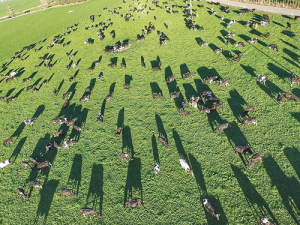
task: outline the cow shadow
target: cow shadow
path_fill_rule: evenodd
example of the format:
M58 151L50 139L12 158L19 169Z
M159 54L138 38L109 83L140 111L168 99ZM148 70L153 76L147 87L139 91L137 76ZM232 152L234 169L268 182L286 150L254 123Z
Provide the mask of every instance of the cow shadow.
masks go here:
M134 157L134 150L132 141L131 130L129 126L125 126L123 130L122 137L122 143L123 143L122 147L122 151L123 153L125 148L126 149L126 153L130 155L133 159Z
M196 37L195 39L198 45L203 42L203 39L199 37Z
M125 75L125 83L126 85L130 85L130 84L133 79L132 75Z
M165 79L166 81L169 77L173 75L173 74L172 70L170 66L169 66L165 68Z
M64 78L60 83L58 87L56 95L59 93L64 82Z
M193 154L189 153L189 159L191 164L190 165L193 171L198 188L200 195L201 199L207 195L207 188L205 182L203 173L200 162L195 158Z
M242 173L244 172L239 168L231 164L231 168L238 182L240 187L242 190L253 216L255 221L263 215L271 218L276 224L278 223L274 215L269 207L269 206L262 196L258 193L254 186L249 179L246 174Z
M286 48L283 48L283 52L293 59L296 60L298 60L300 56L294 52Z
M16 98L22 93L25 88L23 88L19 90L14 96L14 98Z
M79 69L77 69L73 76L75 79L78 75L79 71Z
M158 130L159 136L161 136L165 138L167 143L169 143L168 140L168 139L165 129L163 125L163 123L159 115L157 114L155 114L155 117Z
M213 69L210 69L204 66L203 67L199 67L197 70L198 74L199 74L203 81L205 81L205 80L207 77L218 76L220 80L224 80L222 78L216 70L217 69L211 68Z
M252 77L256 77L256 73L254 72L257 70L252 67L248 65L248 66L241 64L240 65L245 71L246 72L252 76Z
M300 89L298 88L293 88L292 91L292 93L298 97L299 99L300 97Z
M262 36L262 33L260 31L253 29L250 31L249 32L249 33L257 36Z
M298 148L293 147L289 147L284 149L284 153L286 157L287 158L294 169L298 177L299 180L300 178L300 166L299 162L300 158L300 152L296 149Z
M289 30L284 30L281 32L284 36L285 35L291 38L295 37L297 35L295 33Z
M113 82L110 86L109 94L112 93L114 93L114 89L115 89L116 82Z
M282 56L282 58L294 66L298 67L299 68L300 68L299 64L296 63L288 58L287 58L284 56Z
M103 195L104 195L103 188L104 179L103 178L103 166L102 164L98 164L98 165L94 163L93 166L92 171L90 184L88 193L85 205L86 208L88 206L96 211L98 210L98 206L99 207L100 215L102 215Z
M7 98L10 96L15 89L16 88L13 88L9 90L5 96Z
M125 69L127 65L125 59L125 58L122 58L122 63L125 67Z
M157 143L155 135L153 133L152 138L152 148L154 161L156 164L156 162L160 163L158 150L157 145Z
M191 97L199 96L199 94L194 88L191 84L184 83L183 86L183 87L185 91L186 99L189 99L187 100L191 99Z
M88 110L89 109L85 108L82 111L82 105L77 105L79 106L76 106L73 112L72 119L77 118L76 122L75 120L75 125L79 126L79 127L83 128L85 124L87 118ZM80 137L81 132L78 131L74 129L72 129L72 131L70 135L70 139L74 139L78 141Z
M298 120L299 124L300 122L300 112L291 112L291 114L294 118Z
M259 87L267 94L268 94L270 98L276 102L277 102L277 98L278 94L279 94L283 92L280 88L273 83L269 81L268 82L267 80L266 85L264 85L260 82L256 82Z
M44 183L43 186L44 187L41 191L40 189L40 200L36 214L35 223L36 224L41 224L43 223L39 222L38 223L39 217L44 216L44 219L43 224L47 224L47 219L51 205L53 200L54 194L57 188L59 181L57 180L51 180L49 181Z
M279 26L283 27L285 26L280 23L275 21L272 21L273 23Z
M18 144L15 148L12 154L9 159L11 161L15 162L18 156L21 151L21 149L22 149L25 142L27 138L28 137L25 137L21 139Z
M218 49L220 48L218 47L214 44L210 43L210 44L207 45L211 48L211 50L214 52Z
M114 57L110 59L110 62L116 64L117 66L118 57Z
M158 82L150 82L150 86L151 88L152 94L159 94L163 95L162 91L158 84L156 83Z
M146 66L144 56L141 56L141 64L144 64L146 68ZM153 68L153 67L152 66L152 68Z
M79 83L77 82L76 82L72 84L69 88L67 92L71 92L71 94L69 98L69 100L70 102L73 98L75 94L77 84Z
M298 218L297 217L300 207L299 195L300 193L300 185L298 180L294 177L287 177L281 169L277 163L271 156L266 156L268 157L264 157L263 162L265 169L271 180L272 184L272 186L276 186L276 188L278 192L282 199L282 203L283 203L286 209L295 222L296 224L300 224L300 222Z
M226 43L223 37L219 36L217 37L222 43Z
M143 196L141 178L141 162L139 158L135 158L133 161L129 161L127 176L125 189L124 192L124 204L128 201L133 200L131 199L139 198L139 196L143 202Z
M176 130L173 129L173 136L176 146L180 159L184 159L188 164L189 165L191 165L190 162L189 158L183 147L182 142L179 135Z
M103 116L103 120L104 120L104 116L106 103L106 99L104 99L101 106L101 115Z
M243 34L239 35L237 35L245 41L248 42L252 39L248 36Z
M79 190L81 182L82 164L82 155L80 154L75 154L72 165L70 173L68 180L68 185L70 185L73 191L76 190L76 194L78 197L79 191Z
M117 123L117 128L120 127L122 127L123 129L124 125L124 107L119 111Z
M284 39L280 39L283 43L295 49L297 49L299 48L294 45L288 42L283 40Z
M233 114L238 121L239 122L243 121L242 120L244 109L242 106L243 105L247 105L247 103L242 96L238 93L236 89L229 91L230 97L231 98L227 99L227 100L230 107L233 113Z
M189 73L187 72L191 72L190 71L187 66L185 62L184 64L181 64L180 67L180 72L183 79L184 74Z

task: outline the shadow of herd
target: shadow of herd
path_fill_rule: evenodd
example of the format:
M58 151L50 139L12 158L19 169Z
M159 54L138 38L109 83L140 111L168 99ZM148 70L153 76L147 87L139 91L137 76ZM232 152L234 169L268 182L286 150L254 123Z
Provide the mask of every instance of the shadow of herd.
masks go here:
M182 108L178 108L178 114L186 116L192 113L186 110L187 102L191 107L209 115L214 110L223 109L223 105L218 97L214 97L211 91L204 91L198 96L193 96L189 99L182 98L181 103ZM172 13L177 14L179 11L175 8L181 8L184 14L186 25L190 30L204 30L203 26L197 26L196 21L192 21L193 17L198 17L197 9L190 10L189 4L184 6L176 5L169 7L167 1L161 3L165 6L161 6L159 1L152 0L152 3L156 8L165 9L167 13ZM145 13L149 14L156 9L149 7L147 12L147 6L145 3L139 10L136 6L132 9L132 5L127 5L126 8L131 8L125 15L119 13L120 7L107 11L112 14L119 15L124 18L126 22L133 21L134 23L133 13ZM114 25L110 18L107 22L95 23L95 16L91 14L90 19L92 25L84 28L86 30L98 28L97 33L99 39L104 41L106 29ZM35 158L31 156L28 162L21 162L22 166L26 169L39 171L53 166L48 160L40 162ZM246 153L253 154L246 166L247 170L256 163L262 160L262 153L256 153L254 155L249 146L235 146L236 152L244 154ZM64 43L63 37L78 30L78 24L67 28L68 31L61 35L54 36L47 49L51 49L56 45L68 46L71 42ZM81 126L76 125L76 121L61 117L57 117L51 120L53 124L58 123L61 127L63 124L68 127L72 126L78 133L82 132ZM118 41L114 46L108 46L103 50L105 53L125 51L131 47L127 39L122 42ZM254 113L254 107L252 104L243 111L241 124L252 124L257 126L258 122L256 117L249 117L249 113ZM1 65L4 72L12 62L17 59L25 60L24 57L28 51L34 48L37 44L26 46L20 51L16 52L9 63ZM222 80L217 76L214 76L205 78L204 83L207 84L217 83L219 87L227 87L229 84L229 80ZM203 207L213 216L219 220L220 214L217 213L213 204L209 199L203 198ZM141 42L145 40L145 35L149 35L155 30L155 26L150 22L141 33L137 35L137 43ZM43 56L38 58L43 63L35 66L36 69L43 64L47 68L51 69L57 62L52 63L53 55L51 56ZM282 94L278 94L277 99L280 104L286 99L298 101L297 97L293 93L283 92ZM11 70L2 76L8 82L14 80L21 75L19 70ZM124 209L129 208L134 208L138 206L144 206L141 198L130 200L124 204ZM91 208L83 208L79 210L85 216L91 217L94 216L101 217L101 215ZM68 71L71 67L76 68L80 60L73 64L73 59L77 53L66 52L71 64L64 66ZM170 40L163 32L157 31L159 38L160 45L164 45ZM184 159L180 159L180 165L187 172L194 176L193 171ZM221 132L230 128L230 123L219 124L214 130L214 132ZM58 140L52 143L48 143L45 147L47 151L56 148L57 150L61 148ZM73 93L69 91L62 96L65 101L62 107L68 107L70 103L70 97ZM93 87L87 87L84 96L80 98L80 102L88 101ZM135 159L128 154L120 151L119 155L126 163ZM65 196L78 196L70 189L61 189L60 193ZM65 149L76 144L77 140L70 139L62 143ZM300 83L300 78L293 73L290 76L291 85ZM227 47L231 44L231 40L236 34L232 32L225 35ZM169 145L165 137L158 135L158 141L168 149ZM268 15L264 13L262 22L260 22L261 26L267 26L270 22ZM193 78L194 74L191 70L181 75L183 80ZM157 65L151 67L153 72L161 71L162 62L157 59ZM43 189L42 185L38 182L28 180L28 183L34 188ZM257 74L257 81L261 82L265 85L269 77ZM266 217L260 217L260 224L275 224L271 220ZM179 90L170 94L171 101L180 97L181 93ZM29 198L22 188L18 188L17 192L21 197L25 199ZM239 62L244 53L240 52L236 57L231 57L231 62ZM94 70L95 66L100 65L101 58L92 64L92 66L87 69L89 73ZM23 124L32 126L37 118L25 119ZM166 79L166 83L169 84L176 81L175 75L171 74ZM115 137L119 138L122 134L123 128L119 126L115 132ZM14 162L7 160L0 163L0 168L4 168ZM53 132L53 138L64 137L64 133L60 131ZM158 175L160 171L160 163L156 162L154 168L154 174ZM26 88L26 92L32 89L36 93L39 89L34 85L30 85ZM93 45L95 40L90 38L84 41L84 45ZM152 93L153 99L157 99L164 98L161 93ZM256 30L257 23L250 21L246 25ZM271 44L267 47L276 51L280 51L276 44ZM12 138L4 140L3 145L6 146L13 143ZM218 55L225 52L223 48L218 48L213 51ZM259 38L252 38L248 41L252 44L259 43ZM242 9L240 14L253 12L255 9ZM203 47L209 45L207 41L201 41L198 46ZM113 96L113 91L106 96L106 101L109 102ZM236 42L235 47L245 47L245 43L241 42ZM103 122L103 116L100 112L97 116L97 121ZM232 20L227 24L227 28L229 28L238 21ZM117 35L114 30L109 33L114 40ZM226 13L230 13L230 8L227 6L222 10ZM118 65L113 61L106 66L113 67ZM14 100L14 97L9 97L5 100L9 103ZM212 6L210 10L210 14L217 15ZM128 84L124 84L123 87L128 90L132 87ZM143 56L141 62L141 66L146 68ZM265 39L270 36L270 32L262 35ZM50 80L44 80L41 85L46 85ZM23 82L29 82L31 77L23 79ZM120 66L126 68L125 59ZM70 82L74 81L75 75L69 78ZM54 88L53 92L56 96L59 91ZM41 44L47 40L43 39L37 43ZM132 4L140 4L142 3L138 0ZM42 47L35 49L35 53L43 48ZM291 29L291 24L287 22L287 27ZM102 79L103 74L99 74L98 79ZM300 17L296 15L295 20L300 20ZM164 26L168 29L168 25L164 22ZM198 5L200 9L204 5ZM224 15L220 18L224 21ZM3 101L6 97L0 97ZM22 55L23 51L27 51L26 53ZM104 12L108 8L103 8ZM219 3L210 3L219 5ZM122 1L126 4L126 0Z

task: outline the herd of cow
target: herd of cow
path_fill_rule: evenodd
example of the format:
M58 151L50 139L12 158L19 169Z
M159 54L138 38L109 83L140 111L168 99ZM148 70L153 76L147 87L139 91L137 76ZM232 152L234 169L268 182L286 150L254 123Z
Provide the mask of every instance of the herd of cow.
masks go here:
M189 99L182 99L182 108L178 108L178 114L187 116L191 113L186 110L187 101L194 108L209 115L214 110L223 109L223 105L218 98L214 97L211 91L204 91L198 96L194 96ZM165 8L168 13L179 13L175 8L181 8L185 14L185 18L186 26L191 30L204 30L203 26L197 26L196 21L192 21L193 16L198 17L198 14L191 15L189 5L182 6L178 5L167 6L169 2L163 2L164 7L159 5L159 1L152 0L152 4L161 9ZM91 14L90 19L92 25L84 28L87 30L100 27L97 33L99 39L104 41L106 28L114 26L110 19L105 22L100 22L95 24L95 16ZM245 167L248 169L257 162L262 160L262 153L256 153L254 155L249 146L236 146L236 152L245 154L247 152L252 155ZM22 166L27 169L39 171L53 165L47 160L39 163L34 157L30 157L28 162L22 162ZM134 8L129 10L127 14L123 15L117 11L123 9L120 7L107 11L112 14L119 15L124 18L126 22L134 19L132 13L136 12L141 13L146 13L147 5L141 5L141 9ZM61 35L54 36L47 49L51 49L55 45L59 45L63 43L62 37L78 30L78 23L67 28L68 31ZM241 124L252 124L257 126L258 123L257 118L247 115L255 111L253 105L245 109L243 114ZM131 46L126 39L123 43L119 42L112 46L107 46L103 52L120 52L129 49ZM82 131L81 127L77 125L75 121L60 117L56 117L51 121L60 125L72 126L78 133ZM204 81L207 85L215 83L222 87L227 87L229 84L229 80L222 80L216 75L211 77L207 77ZM37 44L26 46L20 51L16 52L9 63L2 64L3 71L5 71L12 62L18 58L22 59L21 55L23 51L29 51L34 48ZM219 220L220 214L217 213L213 204L209 199L203 198L203 205L206 210ZM148 25L142 31L142 33L137 35L137 42L145 41L145 34L149 35L156 28L150 21ZM298 102L298 98L292 93L284 92L276 98L281 104L285 98ZM133 208L143 205L142 199L133 199L124 204L124 208ZM38 60L43 61L43 65L50 69L56 64L52 63L53 57L49 56L38 57ZM79 211L85 216L96 216L101 217L101 215L94 210L89 208L83 208ZM1 75L8 82L18 77L18 71L10 70L10 72ZM194 176L193 171L184 159L180 159L180 165L187 172ZM221 132L231 127L229 122L218 125L213 132ZM160 45L166 44L170 39L162 32L158 32ZM79 99L81 103L89 100L89 95L92 91L91 87L85 88L85 95ZM62 107L69 107L71 92L67 92L63 94L64 103ZM67 196L77 196L71 189L61 189L60 194ZM293 73L290 75L291 85L300 83L300 78ZM53 143L49 143L45 146L48 151L55 147L57 149L61 148L59 143L55 141ZM122 152L119 154L122 160L128 161L135 160L129 154ZM76 140L70 139L63 142L64 149L76 144ZM274 224L271 220L266 217L261 217L259 223L269 225ZM269 77L261 75L257 75L257 81L261 82L265 85ZM164 136L158 136L158 140L163 146L170 147ZM264 14L261 26L265 26L269 24L270 20L267 14ZM227 46L231 44L231 38L235 37L235 32L226 34ZM162 62L159 60L156 66L152 67L152 72L161 71ZM193 78L194 73L190 71L182 75L183 80ZM35 188L43 188L39 182L28 180L29 184ZM235 57L231 57L231 62L239 62L244 53L242 52ZM169 84L176 81L174 74L166 77L166 83ZM18 188L17 192L21 197L25 198L29 197L22 188ZM173 100L180 97L181 92L178 91L170 94L170 99ZM36 120L36 118L23 120L25 125L33 125ZM13 162L6 160L0 163L0 168L4 168ZM160 165L157 161L154 167L154 174L159 174L160 170ZM94 62L92 66L87 69L90 73L96 66L100 65L100 60ZM121 126L115 132L115 137L121 137L123 130ZM13 143L12 137L3 141L3 145L6 146ZM28 91L32 89L36 93L39 89L33 85L29 85L26 89ZM164 97L159 93L152 93L153 99L159 99ZM53 137L56 138L66 135L60 132L53 132ZM68 52L66 54L70 61L73 59L76 53ZM267 47L274 50L279 51L277 44L271 44ZM69 70L71 66L76 69L78 62L71 63L65 67ZM95 42L93 39L84 40L84 44L91 45ZM236 42L235 47L245 47L244 42ZM106 96L106 101L110 101L113 96L113 91ZM259 42L258 38L251 38L250 44L254 44ZM226 27L229 28L236 23L236 20L231 20ZM203 41L198 45L201 47L208 46L208 41ZM224 48L215 49L216 54L224 53ZM103 116L100 112L97 116L97 120L103 122ZM255 9L249 10L243 9L241 13L253 12ZM114 40L116 34L114 30L109 33ZM230 14L230 9L227 5L223 11ZM251 20L246 25L253 28L254 24ZM14 97L10 97L5 100L9 103L14 100ZM151 11L155 11L155 8L148 7L147 15ZM267 39L270 35L270 31L262 36ZM112 62L107 66L116 67L116 63ZM124 89L130 89L130 85L124 84ZM24 78L22 82L28 82L31 78ZM141 66L145 68L145 63L142 58ZM47 39L42 39L38 44L44 43ZM122 62L120 66L126 68L126 64ZM49 80L44 80L42 84L46 85ZM58 91L53 88L53 92L56 96ZM132 4L140 4L142 3L138 0ZM69 81L72 82L75 78L70 76ZM70 42L62 44L65 48ZM168 29L168 25L164 22L164 26ZM104 75L100 75L97 79L101 79ZM291 29L291 23L286 24ZM39 51L42 48L36 48L35 51ZM212 7L212 14L216 14ZM126 9L132 6L127 4ZM127 0L122 0L125 5ZM299 21L299 16L294 18ZM3 101L6 97L0 97ZM158 18L154 16L155 21ZM192 12L196 12L195 8ZM103 11L107 10L105 7ZM207 102L209 106L205 105Z

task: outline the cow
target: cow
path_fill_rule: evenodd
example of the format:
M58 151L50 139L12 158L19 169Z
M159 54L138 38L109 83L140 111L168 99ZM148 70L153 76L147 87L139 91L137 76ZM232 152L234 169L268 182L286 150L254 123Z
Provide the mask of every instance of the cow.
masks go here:
M275 223L273 221L266 217L261 217L260 220L260 225L275 225Z
M199 44L200 47L207 46L208 46L208 42L206 41L204 41L200 43Z
M168 77L166 81L166 83L172 83L170 82L175 81L175 77L176 76L172 75Z
M115 137L120 137L120 135L121 135L123 131L122 127L118 127L116 131L115 132Z
M140 199L134 199L125 203L123 208L125 209L128 208L136 208L138 206L143 206L142 200Z
M236 153L241 153L250 152L248 153L253 154L249 147L247 146L237 146L235 147L236 149Z
M56 132L51 133L53 134L53 137L58 137L63 136L63 133L60 131Z
M121 152L120 151L119 155L122 159L123 160L124 160L127 162L135 160L133 158L129 156L129 154Z
M44 162L39 163L38 162L37 167L38 172L39 170L47 167L49 168L53 165L48 161L44 161Z
M183 75L183 79L193 78L193 74L194 76L193 72L188 72Z
M235 33L233 32L229 33L224 37L228 39L234 37L235 37Z
M113 92L110 93L110 94L106 96L106 100L109 102L111 100L113 96Z
M183 109L178 109L178 114L181 115L185 115L185 116L190 114L190 112Z
M73 130L74 129L79 132L83 132L82 131L81 127L78 126L74 124L73 126Z
M68 107L70 103L69 99L66 99L64 103L63 104L63 108L64 108Z
M204 81L207 85L209 83L210 84L214 81L220 80L219 79L219 77L217 76L213 76L211 77L207 77Z
M80 98L79 101L85 103L83 102L89 101L89 100L88 96L84 96Z
M259 81L263 83L265 86L266 81L270 78L267 76L257 75L257 81Z
M22 188L18 188L17 190L18 196L19 194L22 198L26 199L30 197L29 196L25 194L24 190Z
M215 50L215 54L219 54L224 52L223 48L220 48Z
M3 145L5 146L9 144L13 144L13 140L10 138L5 140L4 139Z
M226 123L218 125L214 131L214 132L219 131L220 132L228 128L229 127L229 123Z
M204 106L200 106L199 109L201 111L207 114L210 114L210 108Z
M71 92L67 92L65 93L64 93L62 97L63 99L67 98L71 96Z
M162 95L158 93L153 93L155 94L152 94L153 99L163 98L163 96Z
M221 80L223 81L219 81L219 87L225 86L226 88L229 84L229 80Z
M152 70L152 72L161 71L161 69L158 65L157 67L153 67Z
M267 33L262 35L264 38L268 38L270 36L270 32Z
M169 147L169 145L164 137L160 136L158 136L158 139L161 144L167 146L165 147Z
M157 175L159 174L160 170L160 166L159 162L156 162L154 168L154 174Z
M259 161L262 161L262 155L261 153L257 153L253 155L249 160L247 165L246 166L247 170L248 169L253 165L255 165L253 164Z
M259 39L258 41L258 38L251 38L250 42L249 40L250 44L257 43L258 43Z
M103 122L103 116L100 112L97 116L97 121L102 122Z
M13 163L13 162L8 159L2 162L0 162L0 167L1 169Z
M84 217L89 216L91 220L92 215L93 216L96 216L100 218L101 218L101 215L94 210L90 208L83 208L81 209L80 210L80 211L83 215Z
M294 94L286 92L283 92L282 94L283 98L286 98L290 100L294 100L294 101L298 102L298 99Z
M210 109L210 110L214 110L221 109L223 110L223 104L221 103L215 103L217 104L213 104Z
M43 189L42 185L38 182L36 181L29 181L29 183L32 187L37 188Z
M21 162L21 165L26 169L31 169L32 170L33 169L29 164L28 162Z
M26 125L31 125L32 127L33 123L37 120L35 119L26 119L28 120L24 120L25 125L28 126Z
M209 199L205 198L203 200L203 205L206 210L213 216L217 218L217 220L219 220L220 214L217 214L215 208L213 204Z
M244 116L248 115L249 112L254 112L254 105L252 105L248 107L244 110L242 117L246 117Z
M293 77L295 78L291 78L291 88L293 84L299 84L300 82L300 77Z
M193 177L194 175L193 170L191 170L188 164L184 159L180 159L180 163L181 167L185 169L185 172L187 172L191 174Z
M175 92L170 95L171 101L175 98L178 98L181 93L180 91L176 92Z
M287 27L291 29L292 26L291 23L287 22Z
M60 189L60 193L64 196L77 196L77 194L72 191L73 190L67 189Z
M250 125L248 124L253 124L257 126L257 119L253 117L248 117L250 118L246 118L242 120L241 124L245 124Z
M245 44L242 42L237 42L235 46L235 47L242 46L240 47L245 47Z
M71 139L67 141L64 141L63 144L65 149L66 149L70 147L71 146L72 146L77 143L77 141L72 139Z
M275 44L271 44L267 47L270 49L277 51L279 51L279 49L277 45Z

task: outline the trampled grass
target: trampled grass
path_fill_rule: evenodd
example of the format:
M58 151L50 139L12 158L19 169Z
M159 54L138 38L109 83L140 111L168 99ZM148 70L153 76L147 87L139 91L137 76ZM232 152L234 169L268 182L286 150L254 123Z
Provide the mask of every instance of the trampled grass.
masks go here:
M44 47L39 51L30 50L23 58L29 57L23 61L15 59L3 73L13 69L23 71L18 79L7 83L3 79L0 84L0 96L16 96L12 103L1 102L1 142L11 136L15 143L0 149L0 161L10 158L14 163L0 171L1 199L0 221L4 224L95 224L100 223L109 224L257 224L260 216L270 217L278 224L299 224L300 195L299 190L300 159L299 148L299 105L287 100L281 107L276 100L277 94L287 91L300 97L300 91L297 85L290 87L289 76L292 71L299 75L299 22L277 15L270 14L271 25L253 30L244 24L250 20L262 16L262 12L240 15L234 12L227 14L223 13L218 6L213 5L218 16L208 14L210 4L203 2L194 2L199 17L194 19L203 27L204 31L190 31L185 24L183 14L169 14L147 2L147 6L157 9L149 14L133 13L135 21L126 22L121 17L102 10L104 6L110 10L121 5L120 14L124 14L134 7L141 8L145 1L128 9L121 1L90 1L84 4L47 10L0 23L0 37L2 41L0 56L1 64L8 62L15 52L46 37L46 42L34 48ZM181 99L170 101L169 93L179 89L186 100L210 89L224 104L224 109L207 115L188 105L186 109L192 113L187 116L179 116L176 108L181 106ZM46 144L54 140L51 133L59 130L66 134L64 141L74 137L79 142L69 149L45 151ZM249 145L254 153L261 152L264 159L247 171L244 164L251 156L238 156L233 149L237 145ZM21 165L21 161L28 161L28 156L35 156L40 161L49 160L54 166L41 172L25 170ZM113 25L105 32L106 38L101 42L96 34L97 28L85 30L90 24L89 15L95 15L95 24L111 18ZM64 43L71 41L69 46L56 45L50 49L46 49L54 35L66 33L66 27L79 23L78 30L64 37ZM244 126L240 124L242 110L253 103L256 111L249 115L258 118L258 126ZM133 45L129 50L119 53L103 53L104 47L126 39ZM52 124L51 119L58 116L75 120L83 129L81 134L64 125ZM210 198L221 215L219 222L204 210L202 203L203 197ZM230 86L221 88L215 84L205 85L204 78L217 75L229 80ZM136 36L151 21L157 29L147 36L144 42L136 43ZM235 32L234 41L244 41L246 47L226 47L224 35L231 31ZM34 66L42 63L37 58L46 54L53 55L54 66L51 70L41 66L36 70ZM84 219L79 210L84 207L90 207L101 213L102 218ZM123 210L124 202L141 197L145 206L130 210ZM179 163L179 158L184 158L194 170L195 178L184 172ZM65 52L76 53L73 62L79 62L76 69L65 70L65 65L71 63ZM94 87L87 103L78 102L87 86ZM58 190L62 188L70 188L77 193L79 197L63 197ZM134 161L126 164L117 154L122 151L133 154ZM213 133L214 128L224 122L229 122L231 126L224 133ZM63 109L62 93L72 91L70 106ZM159 44L158 30L165 33L171 40L163 47ZM235 56L239 52L246 52L239 63L230 63L228 52ZM42 190L31 190L27 179L39 181L43 186ZM151 65L159 58L162 63L162 72L152 72ZM268 75L270 79L265 85L256 82L256 74ZM162 169L158 177L153 174L154 162L159 160ZM17 188L23 188L30 198L24 201L16 192ZM157 138L160 133L166 138L170 147L161 146ZM182 74L187 70L194 72L194 77L187 80L182 80ZM177 81L168 86L164 79L173 73ZM163 93L164 99L152 100L151 91ZM24 126L23 119L38 118L33 126ZM118 126L123 126L124 131L120 138L115 138L114 133ZM239 20L229 31L224 23L233 19ZM33 84L40 89L37 93L26 91L26 87ZM99 59L101 64L89 73L86 69ZM267 45L273 43L278 45L279 53L268 49ZM257 36L262 42L252 45L246 41ZM226 49L224 54L216 55L213 50L217 47ZM111 68L106 65L112 60L117 60L117 68ZM96 121L99 112L105 113L103 123ZM196 42L208 40L209 46L199 47ZM94 45L83 45L88 38L95 39ZM113 90L113 99L108 102L103 99ZM129 80L132 88L124 91L123 84ZM260 34L271 32L270 39L263 39ZM169 7L173 4L184 5L181 1L169 1ZM58 95L54 96L51 89L60 87ZM116 39L112 39L109 33L114 29L116 33ZM145 60L146 68L141 67L141 55ZM124 57L127 69L119 66ZM32 77L28 83L21 82L24 77ZM46 86L40 86L44 79L50 79ZM286 21L292 24L291 30L286 29ZM69 82L68 78L76 74L75 81ZM104 77L100 80L96 77L102 72ZM204 8L196 7L197 3L204 4ZM220 18L221 14L226 17L223 23ZM165 28L164 23L168 23L169 29Z

